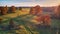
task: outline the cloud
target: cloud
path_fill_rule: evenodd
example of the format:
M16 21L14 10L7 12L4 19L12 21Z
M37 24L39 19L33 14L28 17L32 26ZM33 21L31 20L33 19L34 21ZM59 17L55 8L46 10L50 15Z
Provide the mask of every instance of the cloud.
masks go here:
M3 6L8 5L9 6L13 5L18 6L33 6L37 5L44 6L54 6L60 4L60 0L0 0L0 6Z

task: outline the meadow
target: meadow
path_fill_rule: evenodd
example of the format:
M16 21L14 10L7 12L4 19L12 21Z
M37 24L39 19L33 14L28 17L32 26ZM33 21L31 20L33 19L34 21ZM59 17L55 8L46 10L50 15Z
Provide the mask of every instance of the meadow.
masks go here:
M60 29L59 29L60 27L59 26L60 26L60 20L59 19L51 19L51 26L50 26L51 28L44 28L44 27L41 27L41 28L39 27L40 25L39 26L36 26L36 25L34 21L31 21L35 17L37 16L31 15L31 14L29 14L29 10L30 10L30 8L22 8L22 10L16 10L16 13L10 13L10 14L2 15L2 16L0 16L1 19L2 19L2 24L0 24L0 34L56 34L57 33L57 30L59 30L59 33L60 33ZM8 27L11 18L15 24L15 25L18 25L21 28L16 30L16 29L11 29L10 31ZM4 30L2 29L3 27L2 26L3 26L7 28L5 29ZM55 28L58 28L58 29L55 29ZM2 28L1 27L2 27Z

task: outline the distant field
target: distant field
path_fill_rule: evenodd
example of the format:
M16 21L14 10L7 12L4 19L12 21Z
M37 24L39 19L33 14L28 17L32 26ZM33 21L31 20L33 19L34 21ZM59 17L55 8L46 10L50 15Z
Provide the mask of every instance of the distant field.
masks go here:
M30 8L22 8L22 10L16 10L16 13L12 13L0 16L0 18L4 19L8 18L12 18L22 15L29 14L29 12Z

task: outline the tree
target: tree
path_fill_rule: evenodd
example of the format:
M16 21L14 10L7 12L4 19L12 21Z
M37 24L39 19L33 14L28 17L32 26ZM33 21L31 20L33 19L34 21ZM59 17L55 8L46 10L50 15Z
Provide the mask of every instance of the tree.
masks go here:
M30 10L30 14L35 15L36 13L35 7L32 7Z
M22 7L19 7L19 10L22 10Z
M1 6L0 8L0 15L1 13Z
M60 19L60 4L57 9L58 13L59 16L58 16Z
M3 15L7 14L8 10L7 5L6 7L2 7L1 10L1 14Z
M60 18L60 4L59 6L55 8L55 12L53 13L55 13L55 17Z
M11 6L11 12L14 13L16 12L16 10L15 6Z
M36 6L31 8L30 13L30 14L37 15L41 15L42 14L42 10L40 6L38 5Z
M45 14L47 15L44 15L44 25L51 25L51 19L49 14Z
M7 12L8 12L8 9L7 4L5 7Z
M42 13L42 9L38 4L36 7L35 5L36 15L41 15Z

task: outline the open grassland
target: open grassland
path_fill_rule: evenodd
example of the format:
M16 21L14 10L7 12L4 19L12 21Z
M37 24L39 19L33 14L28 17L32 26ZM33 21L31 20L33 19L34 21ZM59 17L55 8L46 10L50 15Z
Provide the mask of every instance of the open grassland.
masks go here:
M37 27L31 26L32 25L36 22L34 21L35 22L31 21L34 17L35 17L37 16L29 15L22 15L14 18L13 19L13 20L16 25L21 25L19 26L23 28L18 30L5 31L0 31L1 34L3 33L8 34L8 33L11 34L16 34L17 33L22 34L26 33L27 34L33 34L31 33L36 34L56 34L56 30L50 30L49 28L45 29L42 28L42 29L39 28L38 30ZM51 27L52 25L52 27L59 26L58 24L60 21L55 19L52 19ZM8 24L10 20L6 20L2 22L4 23L1 25L6 25L4 26L8 25Z
M50 30L49 28L43 29L45 28L40 28L42 29L35 27L35 26L37 22L34 20L33 19L33 18L37 18L35 17L37 16L29 15L29 10L31 9L25 8L27 9L23 8L22 10L16 10L16 13L12 13L0 16L0 18L4 19L3 20L1 25L0 26L2 25L6 27L9 25L9 22L12 17L14 23L17 25L20 25L18 26L22 28L18 30L8 30L8 27L5 31L0 29L0 34L56 34L56 30ZM52 19L51 25L52 27L56 27L60 26L60 20L54 19Z
M0 16L0 19L1 17L4 21L6 18L12 18L22 15L30 14L29 13L30 8L25 8L27 9L23 8L21 9L23 10L16 10L16 12L15 13L11 13L4 15Z

